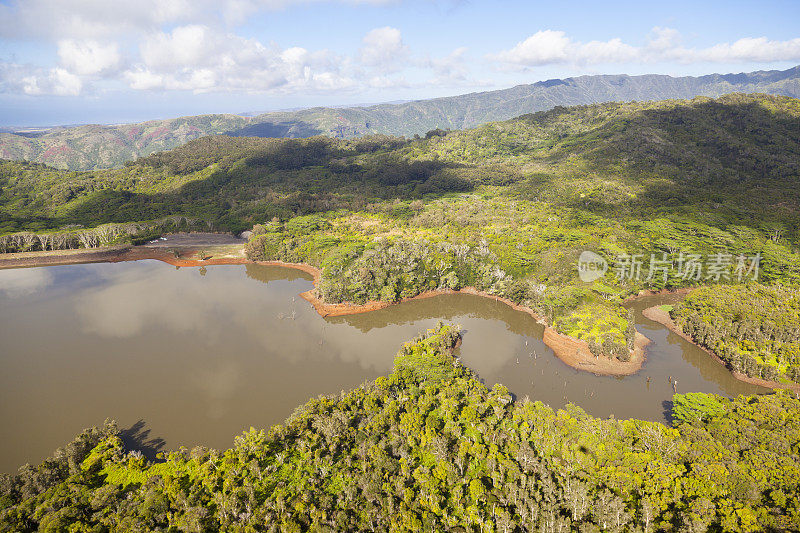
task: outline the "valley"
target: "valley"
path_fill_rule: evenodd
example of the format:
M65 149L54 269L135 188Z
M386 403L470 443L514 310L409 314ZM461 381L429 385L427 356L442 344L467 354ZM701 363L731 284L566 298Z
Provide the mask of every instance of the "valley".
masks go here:
M272 139L210 135L113 169L76 172L16 160L0 162L0 292L4 377L3 424L15 437L4 441L0 523L10 530L69 524L207 530L268 526L266 530L389 529L401 519L406 530L524 524L528 528L612 527L620 531L640 526L669 530L688 523L725 530L792 529L797 515L798 338L800 106L795 98L736 94L714 99L602 104L554 109L461 131L433 130L419 140L377 135L353 139ZM595 268L581 270L587 252Z

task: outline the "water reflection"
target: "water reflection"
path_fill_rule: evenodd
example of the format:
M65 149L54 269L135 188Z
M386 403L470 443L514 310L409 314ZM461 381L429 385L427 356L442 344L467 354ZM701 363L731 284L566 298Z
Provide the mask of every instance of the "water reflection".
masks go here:
M14 269L4 270L0 279L0 295L7 298L14 298L32 294L43 290L53 283L53 278L52 273L47 269L43 268L22 268Z
M242 370L239 365L229 361L221 361L215 366L190 370L189 380L196 385L205 400L205 407L207 415L210 419L218 420L226 414L225 404L233 397L242 384Z
M482 297L465 294L453 294L412 301L372 312L326 319L333 324L346 324L365 334L382 331L400 326L411 326L413 331L430 327L439 320L461 324L464 341L459 355L469 367L479 371L480 375L493 383L500 379L498 372L513 360L537 350L537 354L549 350L541 341L544 327L528 314L515 311L504 304ZM527 341L529 350L524 350ZM372 334L363 336L370 339Z
M658 324L643 317L640 313L644 308L674 300L675 297L653 297L634 303L637 330L653 341L646 349L646 364L638 374L625 377L604 377L573 369L561 362L541 340L544 328L531 317L492 300L470 295L447 295L429 299L414 301L371 313L335 318L332 322L348 324L368 334L375 330L384 331L399 323L420 327L439 318L460 323L466 332L459 354L466 364L477 371L486 384L503 383L516 395L544 401L554 407L563 407L569 402L577 403L591 414L599 416L633 417L665 421L665 402L670 402L673 394L672 380L678 380L678 392L710 392L729 396L765 392L763 388L739 381L704 352Z
M83 265L0 271L0 301L0 419L6 439L0 440L0 471L14 471L20 463L39 461L86 427L114 417L122 426L144 431L141 421L165 442L161 447L194 446L228 447L241 430L279 423L308 398L350 389L389 371L400 344L442 319L461 324L466 334L459 355L489 385L502 382L517 396L527 396L560 407L572 400L596 416L637 417L664 421L665 404L673 396L667 377L679 379L679 392L702 391L732 395L762 390L736 380L705 353L640 315L640 309L656 301L636 303L637 329L654 341L647 349L647 364L639 375L622 378L599 377L564 366L541 341L544 328L529 316L492 300L470 295L449 295L414 301L370 313L323 319L298 294L312 287L310 275L297 270L253 265L174 269L156 261L131 263Z

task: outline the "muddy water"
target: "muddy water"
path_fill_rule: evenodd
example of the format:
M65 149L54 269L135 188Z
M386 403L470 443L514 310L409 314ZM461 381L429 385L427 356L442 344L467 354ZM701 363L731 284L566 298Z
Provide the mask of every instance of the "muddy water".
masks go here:
M113 417L125 431L126 439L150 452L200 444L225 449L242 430L280 423L308 398L349 389L388 372L400 344L441 319L461 324L465 332L459 355L489 385L503 382L516 396L541 400L557 408L573 401L595 416L635 417L661 421L673 393L668 377L678 380L678 392L700 391L731 395L764 391L736 380L705 353L641 315L640 310L665 298L636 302L637 329L654 341L648 348L646 365L638 375L624 378L599 377L567 367L541 342L543 328L529 316L487 299L469 295L447 295L408 303L365 314L323 319L297 294L312 287L309 275L289 269L251 265L177 269L154 260L131 263L79 265L0 271L0 472L12 472L23 463L40 461L83 429Z

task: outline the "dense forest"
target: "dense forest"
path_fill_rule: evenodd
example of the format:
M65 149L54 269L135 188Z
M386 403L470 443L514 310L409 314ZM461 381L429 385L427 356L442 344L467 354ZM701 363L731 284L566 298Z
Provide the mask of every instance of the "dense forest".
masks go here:
M176 450L154 460L124 446L113 423L86 431L39 466L24 465L16 476L0 476L0 531L463 531L783 531L800 529L800 401L787 391L732 399L697 393L674 396L671 427L655 422L593 418L573 404L558 412L541 403L512 397L501 384L488 389L450 353L459 336L455 326L441 325L406 344L397 355L392 373L341 395L317 398L298 408L285 423L266 430L251 429L236 438L233 448L224 451L202 448Z
M7 161L0 164L0 240L5 251L42 249L40 234L69 231L92 236L99 225L158 221L176 214L199 225L237 232L254 227L255 239L247 246L251 258L307 262L324 270L320 293L328 302L401 299L431 289L473 286L530 307L549 320L557 330L586 341L595 353L626 359L634 332L622 299L643 290L747 281L795 286L800 282L800 99L762 95L730 95L718 99L606 104L554 109L462 131L433 130L417 140L377 135L349 140L326 138L280 139L216 136L200 138L172 151L155 154L114 170L86 172L61 171L40 165ZM609 263L606 274L590 282L579 281L577 259L588 249ZM136 239L119 232L114 242ZM683 268L688 257L696 268ZM65 241L82 246L77 238Z
M768 286L755 284L708 287L695 290L671 310L671 315L679 326L699 344L711 350L721 358L734 370L753 377L775 381L790 381L800 383L800 289L778 285Z

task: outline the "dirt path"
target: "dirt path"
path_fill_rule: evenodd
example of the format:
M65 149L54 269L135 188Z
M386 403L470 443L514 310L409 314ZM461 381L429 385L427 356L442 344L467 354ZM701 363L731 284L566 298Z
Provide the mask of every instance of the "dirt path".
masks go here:
M751 377L736 371L730 369L723 359L718 356L715 352L695 342L693 338L685 333L672 319L667 311L658 306L653 306L642 311L643 316L660 324L666 327L671 331L696 346L710 355L715 361L729 369L734 377L741 381L773 389L786 389L800 391L800 384L788 384Z
M243 251L231 250L229 246L223 247L203 247L202 251L207 254L207 259L201 260L200 255L201 251L192 249L179 250L177 256L173 249L144 246L127 246L87 250L83 249L52 252L30 252L0 255L0 269L13 268L109 262L135 261L149 259L160 260L175 266L194 266L250 263L245 257Z
M160 248L191 248L214 247L232 245L244 245L246 241L230 234L193 232L191 233L183 233L167 234L162 237L149 242L145 246Z
M168 234L165 239L158 239L145 245L137 246L126 245L99 248L29 252L0 254L0 268L12 268L109 262L134 261L148 259L160 260L175 266L195 266L225 264L242 264L250 262L245 258L243 241L231 235L202 233Z
M669 289L662 289L657 291L651 290L640 290L637 294L628 297L623 300L624 303L629 303L645 297L665 295L685 295L699 287L685 287L687 288Z

